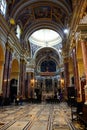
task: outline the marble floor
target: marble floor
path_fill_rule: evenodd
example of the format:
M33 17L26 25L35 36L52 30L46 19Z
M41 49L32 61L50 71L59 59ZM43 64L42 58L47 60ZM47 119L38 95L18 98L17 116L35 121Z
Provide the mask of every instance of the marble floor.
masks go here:
M44 103L38 104L24 104L21 106L16 106L14 105L1 108L0 109L0 130L84 130L78 123L74 122L72 124L71 117L71 110L68 106L67 104L62 102L63 103L55 104L48 104Z

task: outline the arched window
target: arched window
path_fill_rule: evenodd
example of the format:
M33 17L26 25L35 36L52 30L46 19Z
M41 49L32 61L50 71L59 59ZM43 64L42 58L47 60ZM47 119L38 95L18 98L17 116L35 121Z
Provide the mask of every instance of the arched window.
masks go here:
M19 39L20 39L21 31L21 29L19 25L17 25L16 31L16 35L18 38Z
M6 12L6 4L7 6L6 0L0 0L0 13L5 16Z

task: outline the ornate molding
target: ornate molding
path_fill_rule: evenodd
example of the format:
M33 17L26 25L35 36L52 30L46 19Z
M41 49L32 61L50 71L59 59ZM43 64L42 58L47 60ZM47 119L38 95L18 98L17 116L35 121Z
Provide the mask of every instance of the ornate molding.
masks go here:
M81 19L85 16L87 12L86 13L87 4L87 0L84 0L83 6L81 10L80 17Z
M87 24L79 24L77 27L78 37L78 41L87 41Z

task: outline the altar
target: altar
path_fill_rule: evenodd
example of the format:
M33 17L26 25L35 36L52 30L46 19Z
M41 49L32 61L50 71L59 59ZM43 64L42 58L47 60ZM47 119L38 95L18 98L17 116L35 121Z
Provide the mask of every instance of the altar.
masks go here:
M54 98L54 91L50 92L43 91L42 94L42 101L45 101L46 99L50 99Z

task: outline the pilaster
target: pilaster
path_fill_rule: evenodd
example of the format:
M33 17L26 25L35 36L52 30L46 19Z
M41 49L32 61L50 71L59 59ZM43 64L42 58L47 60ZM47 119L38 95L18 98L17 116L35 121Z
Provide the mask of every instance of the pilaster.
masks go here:
M9 96L10 82L10 78L11 68L12 54L12 49L7 43L6 45L5 58L4 70L3 75L3 83L2 87L3 85L2 91L3 89L3 96L6 98L10 97Z
M24 59L20 59L20 71L19 84L19 93L24 99L25 97L25 86L26 88L25 84L26 70L26 63Z

